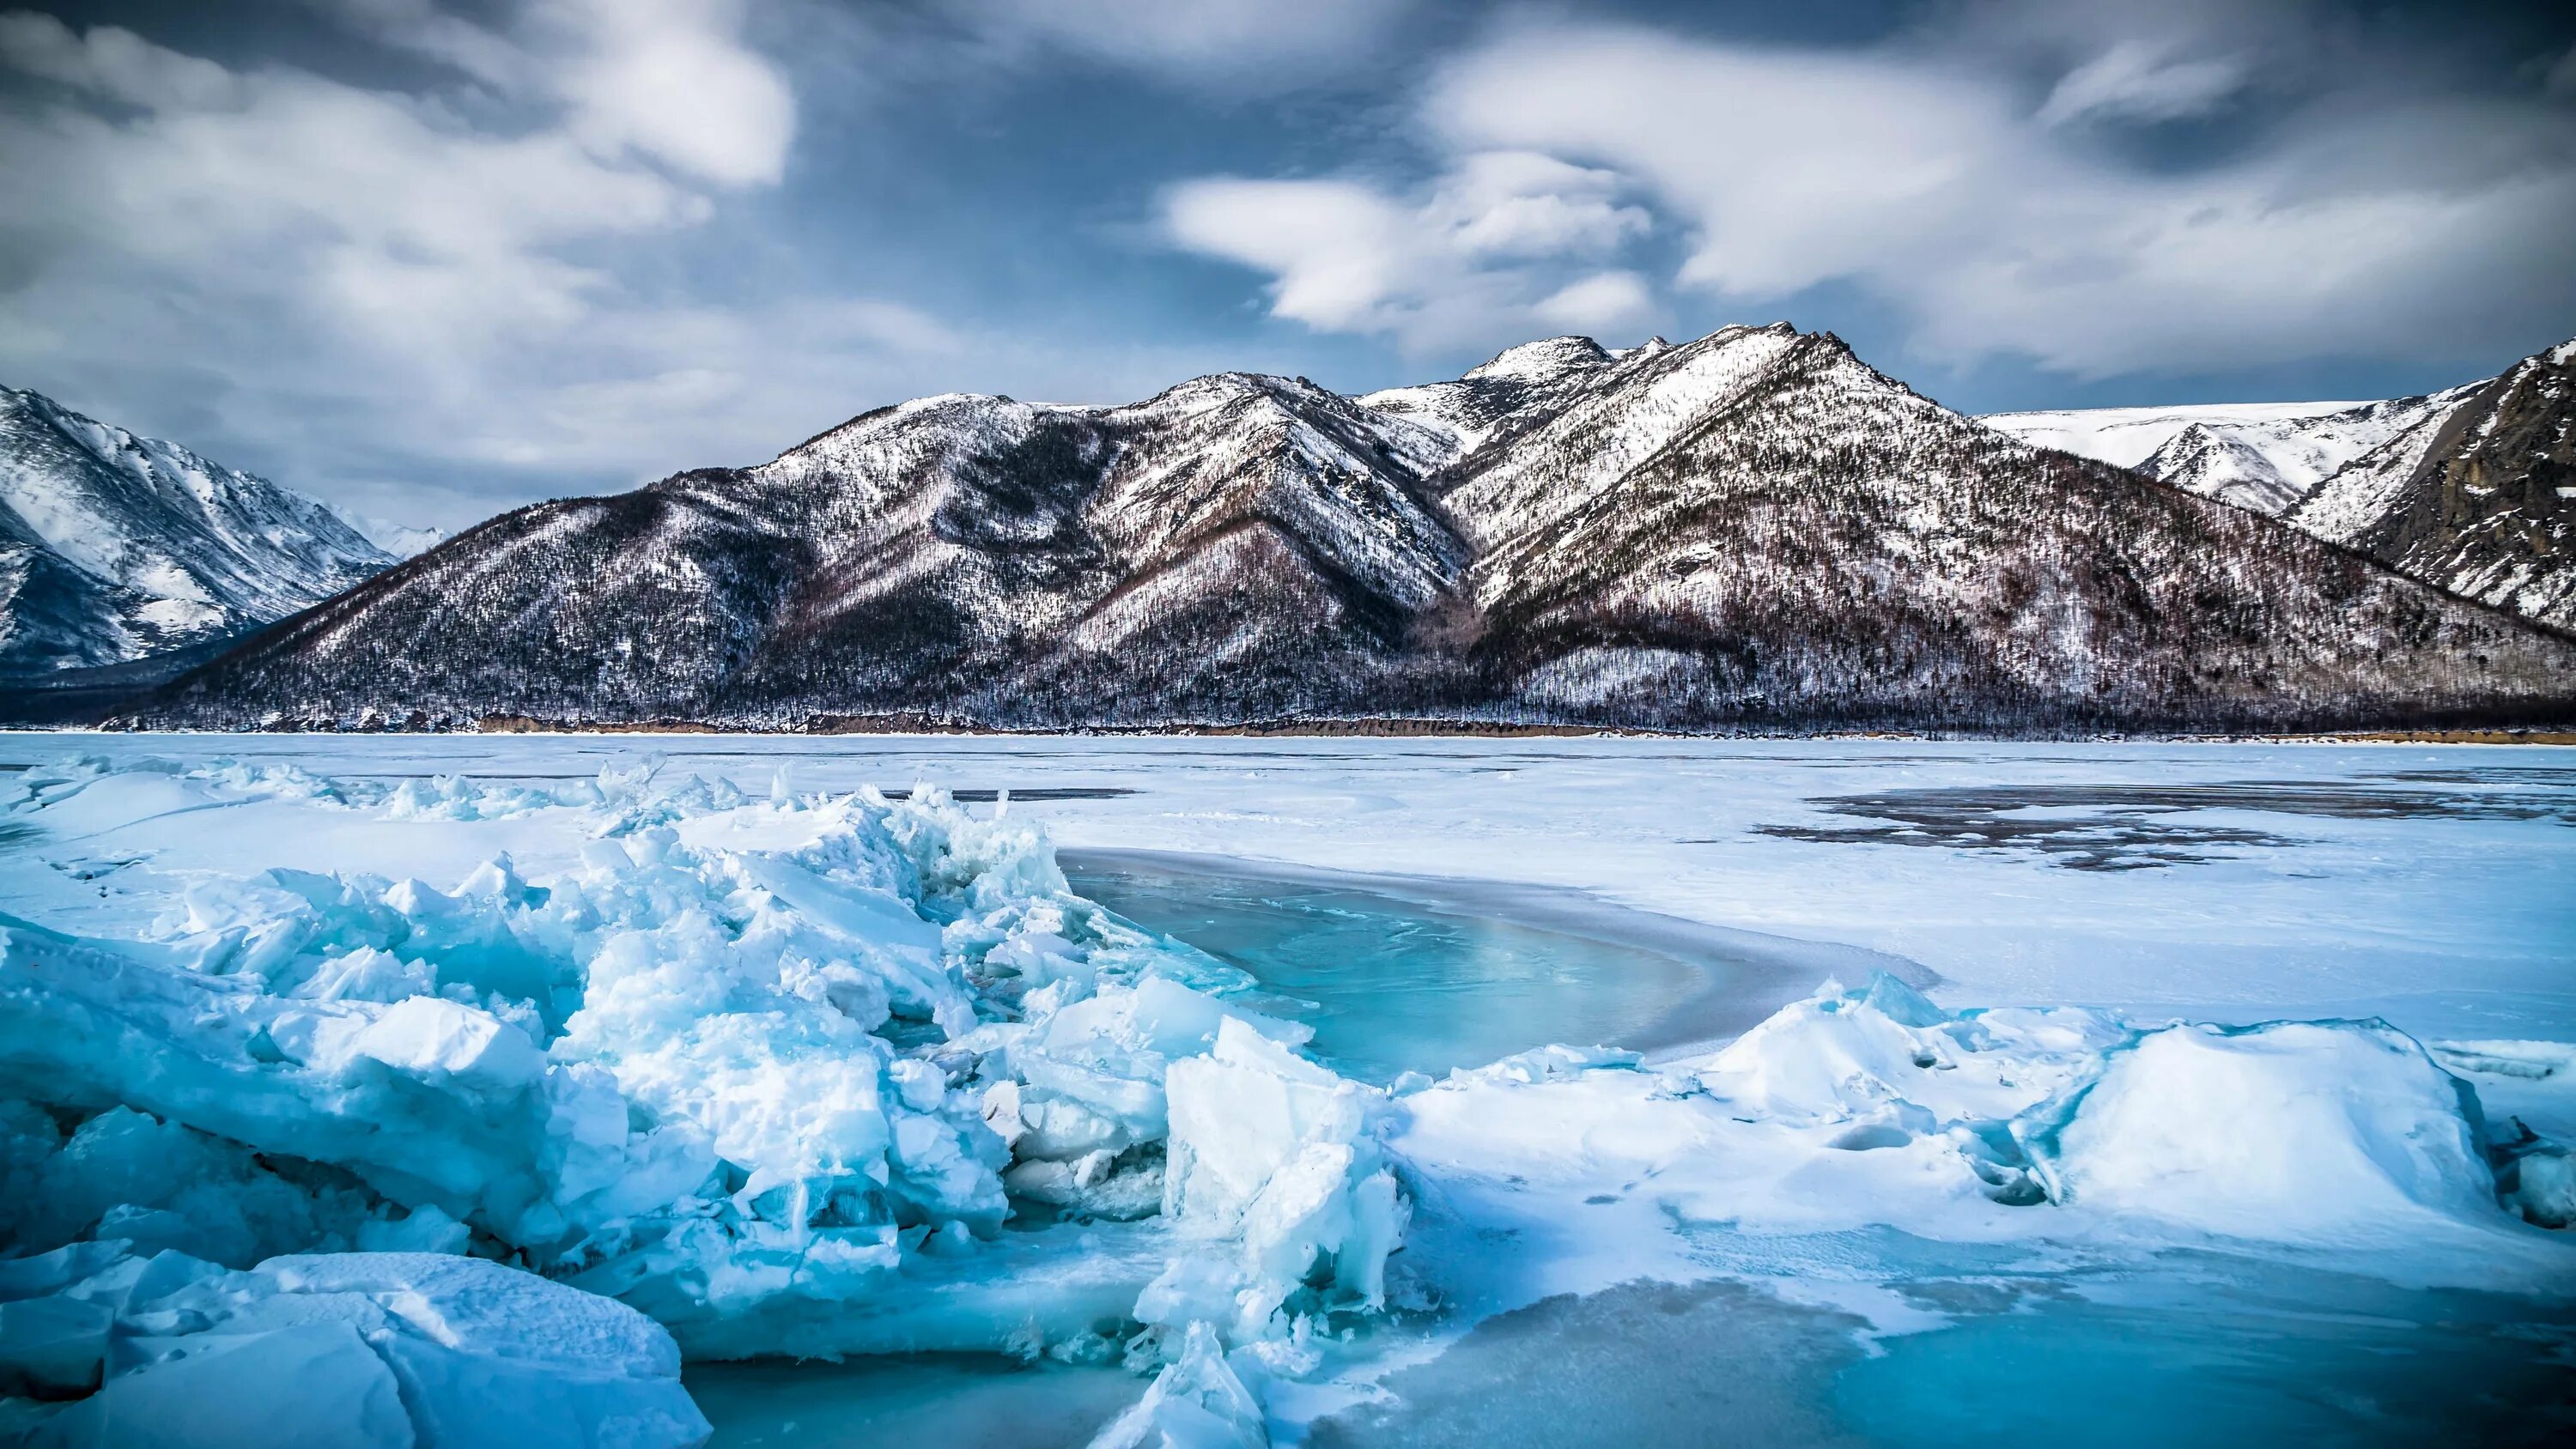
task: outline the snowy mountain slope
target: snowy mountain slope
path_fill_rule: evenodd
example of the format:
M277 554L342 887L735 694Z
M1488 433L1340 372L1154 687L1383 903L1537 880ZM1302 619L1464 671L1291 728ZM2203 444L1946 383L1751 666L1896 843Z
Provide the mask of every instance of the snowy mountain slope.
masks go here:
M1448 585L1463 561L1461 548L1407 491L1416 472L1444 450L1435 434L1367 411L1304 381L1229 374L1195 380L1135 406L1111 409L1042 408L995 398L936 399L860 419L745 475L751 488L805 491L831 500L820 571L779 618L780 640L754 671L753 690L828 703L848 691L898 707L916 698L929 670L953 696L1028 686L1111 711L1142 680L1186 698L1221 695L1270 670L1259 690L1287 702L1327 684L1295 667L1314 658L1391 651L1410 616Z
M329 507L249 474L220 467L180 447L98 423L32 392L0 388L0 673L25 674L122 662L271 622L340 591L394 561Z
M1301 379L1219 374L1126 407L1070 408L953 394L871 411L757 467L688 472L628 495L523 508L461 535L179 680L135 714L145 724L691 719L760 726L831 727L843 719L950 719L1019 726L1166 724L1381 714L1684 726L1931 725L2002 729L2266 726L2525 717L2576 710L2576 647L2248 514L2008 438L1876 374L1834 338L1778 324L1612 354L1581 338L1518 347L1455 382L1345 399Z
M2475 389L2459 388L2435 394L2347 406L2323 415L2270 422L2194 423L2176 434L2138 466L2138 471L2184 490L2278 517L2336 472L2458 406Z
M1452 458L1469 452L1516 418L1544 406L1546 401L1623 360L1664 350L1670 345L1658 337L1637 348L1613 354L1588 337L1564 336L1516 346L1454 380L1380 391L1357 399L1376 411L1411 419L1447 437Z
M2281 442L2278 428L2257 430L2192 423L2161 446L2136 469L2188 491L2276 518L2298 500L2315 481L2311 471L2280 455L2281 449L2263 444Z
M2413 424L2324 479L2286 515L2291 524L2334 542L2361 550L2414 578L2576 632L2576 341L2529 357L2495 379L2436 396L2450 405L2422 411Z
M2563 494L2576 406L2569 382L2576 341L2530 357L2496 378L2425 395L2373 403L2253 405L1986 415L1979 421L2035 444L2120 464L2183 489L2277 517L2314 536L2363 551L2411 577L2562 629L2576 629L2576 495Z
M335 507L334 511L355 531L380 550L399 560L416 556L449 537L449 531L441 528L411 525Z
M394 719L514 712L573 717L785 717L922 711L1072 721L1353 707L1398 654L1413 618L1453 585L1467 552L1415 494L1418 477L1451 449L1442 435L1292 379L1220 374L1125 408L1060 408L965 394L928 398L865 414L755 468L686 473L626 496L551 504L504 515L375 580L184 683L186 706L254 720L273 710L335 714L351 699Z
M2256 404L2217 404L2011 412L1981 415L1977 420L2035 445L2136 469L2183 430L2198 425L2220 430L2274 429L2370 405L2362 402L2301 402Z
M1443 502L1468 537L1488 551L1511 538L1547 528L1712 412L1722 410L1779 355L1797 344L1800 334L1784 323L1766 327L1730 327L1683 346L1636 350L1516 419L1456 462L1438 480Z
M2223 405L1994 414L1979 420L2028 442L2131 468L2187 491L2273 516L2283 514L2327 476L2424 421L2454 408L2472 389L2456 389L2446 393L2385 401Z
M1486 679L1539 709L1677 725L1710 718L1870 721L1906 718L1934 703L1952 718L2001 724L2034 713L2068 722L2282 717L2369 701L2549 695L2571 650L2241 512L2017 442L1938 406L1867 367L1833 336L1781 329L1721 333L1604 382L1564 417L1523 434L1534 446L1466 460L1447 497L1515 507L1513 532L1489 522L1468 532L1497 540L1468 576L1483 631L1476 653ZM1686 421L1673 415L1682 376L1699 380ZM1557 441L1574 426L1600 442L1586 449ZM1534 460L1557 469L1549 487L1532 487Z
M81 666L120 656L153 599L143 592L98 578L68 561L13 510L0 501L0 660L0 664L17 670Z

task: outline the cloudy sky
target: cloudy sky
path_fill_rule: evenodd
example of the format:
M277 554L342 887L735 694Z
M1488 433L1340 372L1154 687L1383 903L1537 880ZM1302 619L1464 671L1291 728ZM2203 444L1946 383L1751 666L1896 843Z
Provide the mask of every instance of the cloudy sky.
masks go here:
M0 380L382 516L454 526L526 499L622 487L690 465L754 462L871 405L944 389L1119 402L1225 367L1303 374L1347 392L1456 373L1509 343L1573 330L1615 345L1775 318L1840 332L1876 364L1960 409L2398 395L2466 380L2576 333L2576 14L2533 3L2404 6L2162 0L1486 6L1387 0L149 0L14 10L0 8Z

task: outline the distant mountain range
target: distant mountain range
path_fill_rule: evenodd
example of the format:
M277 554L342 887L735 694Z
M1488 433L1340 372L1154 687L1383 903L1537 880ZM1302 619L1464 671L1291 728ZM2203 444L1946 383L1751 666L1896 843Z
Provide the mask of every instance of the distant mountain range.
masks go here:
M627 494L540 504L499 516L264 632L128 709L132 725L445 727L501 716L564 724L682 720L759 728L1174 726L1365 717L1691 728L2222 729L2560 720L2576 715L2576 640L2404 577L2363 552L2457 588L2458 559L2521 537L2549 561L2569 512L2542 471L2566 466L2563 357L2442 402L2306 432L2308 454L2218 427L2307 429L2303 417L2186 418L2135 462L2172 455L2173 486L1950 412L1866 365L1835 337L1779 324L1612 352L1577 337L1518 346L1457 380L1351 398L1298 379L1224 373L1121 407L1058 407L955 394L869 411L756 467L688 471ZM2203 493L2269 506L2295 488L2294 528ZM2515 589L2480 593L2521 605L2550 571L2535 566ZM2422 435L2417 465L2398 476L2388 449ZM2222 483L2253 468L2238 443L2277 481Z
M0 676L43 683L55 676L188 652L285 617L342 591L397 561L405 547L435 542L437 536L360 522L267 480L210 462L183 448L97 422L34 392L0 388Z
M2359 551L2437 587L2576 632L2576 341L2527 358L2500 376L2433 394L2379 402L2132 409L1991 415L1982 420L2025 440L2126 466L2174 486L2282 519L2304 532Z

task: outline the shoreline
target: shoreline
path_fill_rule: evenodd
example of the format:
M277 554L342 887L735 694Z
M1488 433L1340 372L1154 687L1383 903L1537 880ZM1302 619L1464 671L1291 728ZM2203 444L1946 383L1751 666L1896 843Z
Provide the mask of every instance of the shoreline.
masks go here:
M585 721L494 715L451 727L275 725L251 729L143 728L94 723L0 722L0 732L168 736L215 735L448 737L509 735L574 737L608 735L691 737L735 735L768 738L1163 738L1626 739L1689 741L1829 741L1878 740L1928 743L2163 744L2388 744L2576 746L2576 726L2398 727L2303 731L2186 732L2122 731L2019 732L1937 728L1695 729L1553 723L1515 723L1408 717L1147 724L1091 724L1057 727L1007 727L913 715L829 717L797 725L763 725L670 718L638 721Z

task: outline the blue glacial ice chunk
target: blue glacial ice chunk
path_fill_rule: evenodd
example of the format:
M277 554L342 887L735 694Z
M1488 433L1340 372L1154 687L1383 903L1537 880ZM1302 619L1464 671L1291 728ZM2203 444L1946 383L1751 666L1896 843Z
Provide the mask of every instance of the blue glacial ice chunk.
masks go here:
M80 823L256 799L264 812L320 811L394 860L416 821L509 822L495 843L560 833L536 879L497 851L449 890L418 879L274 869L182 882L161 922L126 939L82 939L30 922L0 919L0 1091L51 1105L0 1109L0 1171L62 1209L43 1222L0 1220L9 1247L38 1250L108 1230L244 1270L285 1250L505 1251L537 1271L644 1306L696 1343L727 1352L881 1346L1004 1347L1038 1321L1045 1338L1132 1332L1138 1293L1171 1260L1206 1257L1250 1292L1223 1325L1236 1340L1293 1332L1302 1315L1373 1305L1402 1208L1363 1111L1315 1118L1246 1159L1204 1083L1190 1128L1176 1125L1170 1075L1217 1062L1251 1103L1351 1102L1359 1091L1293 1055L1308 1029L1233 1005L1236 973L1073 897L1040 832L1016 821L971 816L928 788L900 806L869 795L749 803L738 792L625 771L572 787L499 787L453 778L385 787L261 774L82 767L24 781L21 809L84 811ZM1176 1153L1242 1200L1223 1208L1204 1186L1179 1210L1167 1166ZM190 1189L155 1161L213 1163ZM1030 1233L1001 1231L1018 1214L1068 1220Z
M630 1308L494 1262L437 1254L367 1253L276 1258L248 1272L227 1272L166 1254L147 1263L128 1257L54 1296L5 1304L10 1312L50 1315L53 1382L83 1396L46 1422L35 1445L400 1446L434 1449L549 1443L679 1449L703 1443L710 1430L678 1382L679 1354L665 1330ZM29 1359L12 1339L11 1364Z
M1391 1169L1371 1128L1384 1094L1337 1077L1239 1020L1222 1022L1212 1052L1170 1066L1171 1132L1163 1211L1183 1233L1234 1243L1229 1272L1211 1279L1204 1263L1182 1263L1158 1280L1139 1316L1171 1325L1188 1318L1214 1320L1236 1344L1283 1336L1300 1313L1347 1307L1371 1312L1384 1303L1384 1264L1403 1227L1404 1211Z
M1160 1372L1141 1398L1093 1439L1091 1449L1268 1449L1270 1441L1261 1404L1232 1368L1214 1332L1202 1322L1189 1327L1179 1358Z

